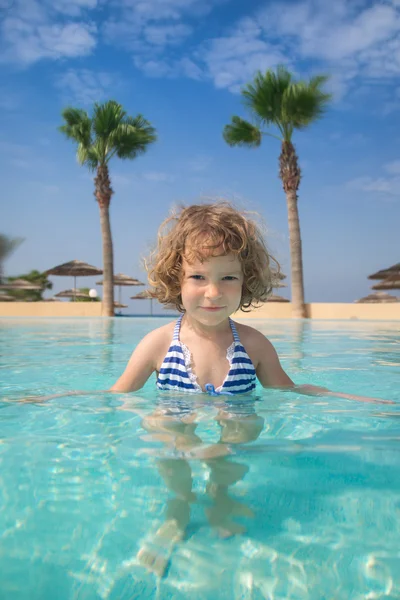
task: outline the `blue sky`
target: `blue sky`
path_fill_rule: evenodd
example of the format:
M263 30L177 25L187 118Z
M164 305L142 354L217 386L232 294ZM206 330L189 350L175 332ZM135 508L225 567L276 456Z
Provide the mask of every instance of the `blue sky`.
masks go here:
M141 258L153 244L158 226L175 202L191 203L206 198L227 198L242 208L258 211L266 222L269 247L281 263L290 283L289 245L285 197L278 176L279 141L266 137L260 149L229 148L222 139L222 129L234 114L245 116L239 89L258 71L284 64L302 78L318 73L329 73L334 102L324 119L294 137L303 173L299 195L306 296L307 301L352 301L369 292L368 274L399 261L400 178L400 1L326 0L274 1L194 0L0 0L0 107L0 164L2 184L1 233L25 237L25 241L5 264L6 274L15 275L34 269L43 270L76 258L101 267L101 244L99 216L90 173L76 163L74 146L57 132L62 108L69 104L90 110L93 102L112 98L122 103L131 116L141 112L158 130L159 141L135 161L110 163L114 194L111 207L115 270L144 279ZM53 278L55 292L72 286L69 279ZM93 286L96 279L84 278L78 284ZM129 305L134 312L146 309L136 302ZM124 289L124 300L134 293L133 288Z

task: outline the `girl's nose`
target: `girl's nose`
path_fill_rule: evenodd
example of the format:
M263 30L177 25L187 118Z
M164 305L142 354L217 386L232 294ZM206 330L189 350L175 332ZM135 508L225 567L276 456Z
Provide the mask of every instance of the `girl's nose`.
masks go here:
M211 283L210 283L207 288L206 295L207 297L212 299L214 298L218 298L222 296L220 289L218 285Z

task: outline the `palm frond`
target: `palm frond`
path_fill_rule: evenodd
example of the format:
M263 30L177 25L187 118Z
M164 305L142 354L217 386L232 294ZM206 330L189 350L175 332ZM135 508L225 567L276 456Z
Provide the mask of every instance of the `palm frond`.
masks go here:
M150 144L155 142L157 138L156 131L146 119L140 114L135 117L126 117L123 123L120 124L109 137L109 146L114 150L113 154L109 156L108 160L115 154L122 159L133 159L145 152Z
M283 122L289 124L296 129L302 129L307 126L312 122L318 119L324 114L331 99L331 95L323 92L320 88L321 82L324 83L327 79L321 76L321 81L297 82L289 86L286 91L283 98L281 117Z
M273 123L279 125L282 106L282 102L285 92L292 82L292 76L288 70L282 66L278 66L276 72L269 70L264 74L259 71L256 75L253 83L248 84L242 91L246 107L262 121L268 124Z
M92 118L93 126L93 130L96 137L100 137L105 139L109 137L123 120L126 116L126 113L123 109L122 105L113 100L111 100L101 104L96 103L94 106L93 119Z
M259 128L245 120L237 116L233 116L231 124L225 126L223 132L223 136L226 142L231 146L243 146L256 147L260 146L262 134Z
M97 150L96 145L93 145L88 148L79 143L77 151L77 159L79 164L87 166L91 171L95 171L97 167L101 161Z
M88 147L91 143L91 121L89 116L86 111L72 107L68 107L61 112L65 123L57 129L67 137L67 138L75 141L79 144L82 144Z
M84 110L68 107L62 113L64 123L59 129L65 136L77 142L77 159L79 164L88 166L89 170L95 170L98 166L107 164L114 155L124 159L133 159L146 151L148 145L156 141L157 137L155 128L140 114L135 117L128 116L122 106L113 99L102 104L96 103L94 107L92 120Z
M314 76L308 82L302 81L294 81L290 72L283 66L278 66L276 71L268 70L265 74L258 72L253 81L245 86L242 91L245 105L250 112L254 120L262 124L275 125L279 130L284 140L290 141L294 129L302 129L323 115L331 99L331 95L322 89L329 77L323 75Z

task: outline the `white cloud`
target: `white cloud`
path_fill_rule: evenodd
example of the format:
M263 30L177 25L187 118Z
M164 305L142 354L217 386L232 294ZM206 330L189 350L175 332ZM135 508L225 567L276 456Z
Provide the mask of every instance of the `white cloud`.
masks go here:
M80 16L84 10L92 9L96 8L97 4L97 0L52 0L49 4L53 9L62 13L69 16Z
M177 51L178 47L192 35L197 20L211 11L213 7L229 0L115 0L116 11L111 15L103 25L103 31L106 41L112 44L117 44L132 52L135 66L151 77L172 77L183 76L200 80L203 76L203 68L198 63L194 56Z
M104 31L107 39L111 42L120 44L130 49L138 51L141 55L151 53L154 47L162 47L179 43L193 32L193 28L182 19L193 20L208 13L214 5L227 0L115 0L114 5L117 11L104 23Z
M194 172L202 172L206 170L209 166L210 165L212 160L210 156L200 155L195 157L190 161L189 162L189 169Z
M346 185L349 189L366 192L372 192L387 196L400 196L400 177L387 177L389 178L381 177L375 178L368 176L364 177L356 178L347 183Z
M364 0L337 0L331 3L324 0L301 0L295 3L284 3L276 0L241 21L223 36L208 40L194 55L197 63L205 63L208 76L212 78L216 87L237 91L242 83L249 80L258 68L262 70L290 60L292 69L299 73L309 72L310 59L316 72L327 72L331 76L326 88L338 99L345 97L357 77L374 78L392 77L400 74L400 1L397 7L389 2L369 4Z
M112 173L111 177L111 181L112 185L121 186L126 186L132 184L132 180L128 177L127 176L116 173Z
M175 45L179 44L192 33L192 28L182 23L177 24L163 25L149 25L144 28L143 33L145 39L149 44L153 44L157 46Z
M184 76L191 79L200 80L204 78L203 72L199 66L194 63L191 59L185 57L181 59L169 60L171 61L154 59L146 60L139 57L136 57L134 61L135 65L143 71L148 77L161 77L174 78Z
M399 16L395 8L386 4L374 4L370 6L363 6L364 3L351 2L347 0L338 0L334 3L328 3L321 0L304 0L291 6L289 10L282 10L282 3L276 3L259 12L258 18L268 37L272 35L285 35L288 40L295 40L298 52L303 56L309 58L317 57L332 60L347 58L370 47L385 41L399 30Z
M72 18L79 16L84 9L94 8L96 4L95 0L58 0L55 4L49 0L40 4L34 0L17 0L7 14L1 25L0 33L2 41L0 47L0 61L18 63L26 66L43 59L73 58L90 54L96 45L96 28L94 24L88 21L74 21Z
M153 182L162 183L172 183L175 181L175 177L168 173L162 172L150 171L148 172L144 172L141 176L144 180Z
M391 174L398 175L396 174L400 174L400 160L396 160L384 165L384 167L385 171Z
M226 36L209 40L197 54L198 58L206 65L206 72L217 88L227 88L236 93L241 85L250 79L257 70L264 70L289 61L278 46L267 42L260 37L262 30L254 19L247 18L240 21L236 27Z
M114 5L119 7L125 18L131 23L142 25L145 23L167 21L178 21L187 16L196 17L207 14L215 4L220 4L222 0L115 0Z
M115 94L116 88L119 84L115 75L105 72L96 72L85 69L71 69L60 75L56 83L57 87L61 90L67 102L82 104L86 106L103 100L111 94Z

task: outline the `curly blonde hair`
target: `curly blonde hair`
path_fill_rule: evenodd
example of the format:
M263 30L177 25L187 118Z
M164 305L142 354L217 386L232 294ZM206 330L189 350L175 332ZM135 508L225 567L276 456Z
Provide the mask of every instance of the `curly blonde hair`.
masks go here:
M211 204L192 205L188 207L181 207L172 213L160 226L156 248L145 262L149 282L152 287L151 296L157 299L160 303L174 307L180 312L184 312L181 295L181 284L183 272L182 265L183 258L190 263L196 260L203 262L210 256L218 256L232 253L238 257L243 271L243 281L241 301L238 308L245 312L259 303L267 300L280 275L279 263L268 253L261 230L254 220L240 212L227 202L219 202ZM271 262L275 262L275 268L271 270Z

